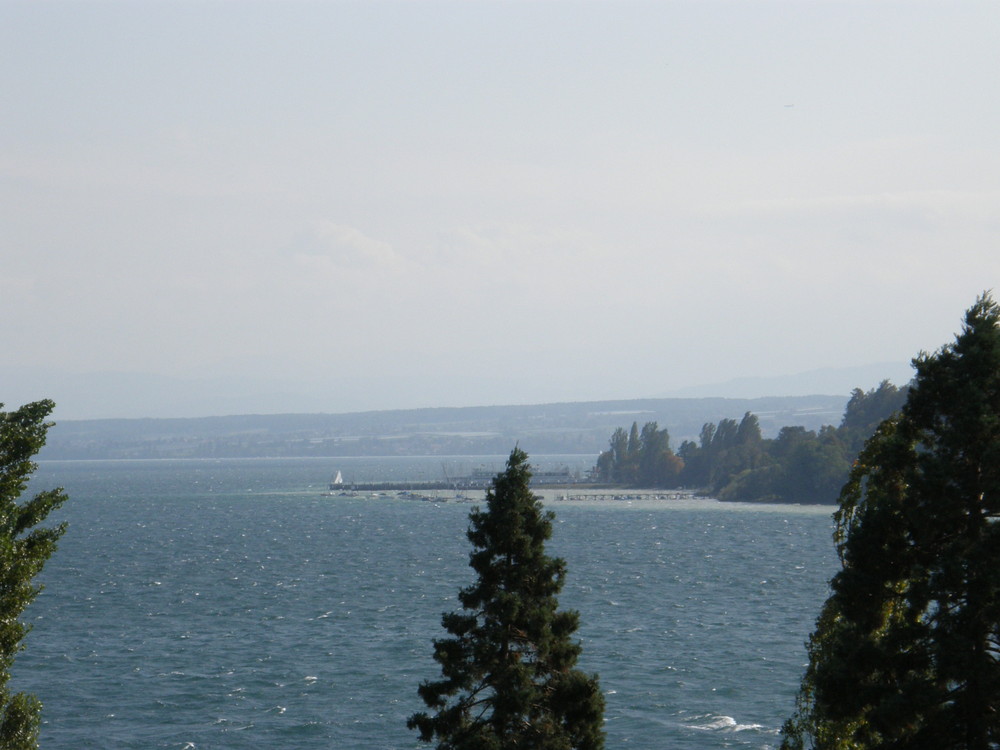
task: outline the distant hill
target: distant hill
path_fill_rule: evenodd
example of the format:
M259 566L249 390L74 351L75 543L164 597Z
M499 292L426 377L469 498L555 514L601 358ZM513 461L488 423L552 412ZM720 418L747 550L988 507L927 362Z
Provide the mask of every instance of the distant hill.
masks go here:
M788 375L769 377L743 377L679 389L657 395L670 398L686 398L720 396L731 398L756 398L777 395L800 396L818 393L849 393L857 386L867 391L886 379L898 386L906 385L914 375L910 363L884 362L865 365L840 368L825 368Z
M675 448L683 439L695 439L704 423L740 418L749 410L758 416L764 436L775 436L783 425L802 425L809 429L840 422L848 396L812 395L758 398L667 398L544 404L540 405L437 408L333 414L277 414L161 419L118 419L59 421L51 431L41 459L178 458L394 455L504 455L517 443L531 454L597 454L606 448L614 428L653 421L668 429Z
M57 405L54 415L55 421L118 418L166 418L242 414L293 414L337 413L371 405L343 392L326 377L299 373L281 380L256 377L249 373L237 376L181 378L144 373L106 372L79 373L42 368L21 368L0 362L0 399L9 407L43 398L53 399ZM898 386L907 383L913 375L908 363L890 362L843 368L828 368L775 377L743 377L668 391L643 394L650 398L714 398L749 399L772 396L808 396L814 394L837 394L847 397L855 387L873 388L886 377Z

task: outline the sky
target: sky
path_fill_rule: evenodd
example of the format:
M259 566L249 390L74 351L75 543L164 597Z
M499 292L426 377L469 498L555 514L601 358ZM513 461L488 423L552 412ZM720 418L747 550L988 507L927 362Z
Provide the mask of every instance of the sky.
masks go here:
M965 311L983 291L1000 287L1000 4L993 2L827 2L811 0L352 2L306 0L158 2L0 0L0 399L7 404L53 396L64 418L193 415L250 411L346 411L652 397L739 378L772 378L827 368L898 365L953 340Z

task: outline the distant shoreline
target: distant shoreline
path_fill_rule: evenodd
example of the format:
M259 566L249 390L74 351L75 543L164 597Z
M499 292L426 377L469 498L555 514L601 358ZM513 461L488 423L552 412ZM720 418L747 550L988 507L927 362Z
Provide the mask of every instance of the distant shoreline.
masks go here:
M810 430L839 422L848 397L817 395L747 399L703 398L647 399L515 406L450 408L343 414L250 415L206 418L58 421L50 431L39 459L347 458L372 457L507 455L516 443L531 455L598 455L608 447L608 437L627 419L655 423L668 430L674 446L687 439L696 440L704 423L741 418L748 410L758 416L764 437L775 436L783 426L802 426Z

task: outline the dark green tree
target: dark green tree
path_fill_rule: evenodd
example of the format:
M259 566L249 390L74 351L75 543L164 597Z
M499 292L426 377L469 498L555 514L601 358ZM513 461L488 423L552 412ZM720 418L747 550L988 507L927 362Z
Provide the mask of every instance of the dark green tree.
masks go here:
M597 679L574 668L581 648L571 637L578 627L578 612L558 611L557 595L563 588L565 561L545 555L544 543L551 537L553 513L543 511L539 499L529 491L530 470L525 453L515 447L504 471L496 477L486 495L486 510L472 510L468 537L474 548L469 563L478 576L476 582L458 593L463 610L443 615L442 624L451 637L434 641L434 659L441 665L442 679L421 683L419 694L432 713L422 712L409 717L408 727L419 730L423 742L436 742L437 750L599 750L604 747L603 718L604 703Z
M657 422L646 422L640 431L636 422L627 434L623 428L616 429L611 438L608 450L599 455L596 466L597 475L602 480L642 487L657 487L664 488L677 486L684 463L671 451L668 429L659 429Z
M715 423L705 423L701 430L698 444L691 441L684 441L679 450L679 456L683 462L683 470L679 479L684 485L692 487L708 487L714 455L712 448L716 429Z
M640 434L637 422L634 421L629 431L628 444L628 460L633 464L638 462L639 454L641 449Z
M758 418L748 411L738 425L733 419L721 420L716 430L712 444L712 467L709 486L715 492L721 491L732 478L743 472L757 468L763 461L763 444Z
M878 387L867 392L859 388L855 388L847 405L838 431L848 453L854 457L860 452L866 442L875 432L880 423L890 415L900 410L905 402L907 394L907 387L898 388L887 380L883 380Z
M917 373L900 415L883 423L861 453L842 492L836 518L836 540L842 566L831 582L831 591L809 643L809 662L793 718L786 724L782 748L865 748L986 750L1000 746L1000 418L1000 308L986 294L967 312L961 334L934 355L921 355L913 362Z
M47 400L28 404L12 412L0 411L0 750L27 750L37 748L41 705L35 696L23 693L12 693L7 685L16 653L23 648L21 641L31 627L18 619L41 589L32 581L55 549L57 541L66 529L64 525L47 528L34 528L67 498L61 489L45 491L24 502L18 502L36 466L32 459L45 443L46 433L51 424L45 421L55 405Z
M659 428L657 422L645 422L640 435L640 453L635 482L638 486L666 488L676 486L684 463L671 450L668 430Z
M610 439L609 449L600 455L598 461L598 472L603 481L623 482L627 480L623 476L629 462L628 441L628 435L624 429L619 427L615 430Z

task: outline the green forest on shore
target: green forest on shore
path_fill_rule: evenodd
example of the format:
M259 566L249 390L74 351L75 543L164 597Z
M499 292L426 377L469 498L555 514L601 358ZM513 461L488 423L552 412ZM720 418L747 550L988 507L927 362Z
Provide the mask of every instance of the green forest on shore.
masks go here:
M598 480L640 488L699 488L722 500L770 502L834 503L859 452L881 422L901 408L907 398L908 386L898 387L885 380L878 387L866 392L859 388L853 391L839 426L828 425L812 431L802 426L786 426L773 438L763 438L757 415L747 412L741 420L729 419L704 424L698 441L685 440L674 453L667 429L661 429L656 422L647 422L641 427L634 421L629 431L620 426L611 436L608 449L600 454L595 468Z

